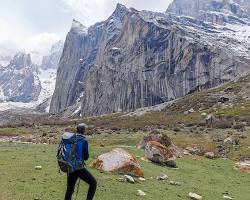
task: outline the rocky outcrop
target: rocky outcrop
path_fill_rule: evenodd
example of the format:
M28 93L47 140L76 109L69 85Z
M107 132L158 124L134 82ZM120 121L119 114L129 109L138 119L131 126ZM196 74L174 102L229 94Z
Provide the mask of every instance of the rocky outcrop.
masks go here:
M117 172L127 174L133 175L134 176L143 177L143 172L140 165L139 164L135 157L130 154L126 151L120 148L117 148L112 150L112 151L101 155L94 161L93 166L93 167L103 171L113 172Z
M48 55L44 56L42 60L41 69L47 70L48 69L57 69L58 67L59 61L62 54L64 43L63 41L59 41L53 45L52 46L50 51Z
M158 142L154 141L150 141L146 143L145 150L145 154L146 158L153 162L171 167L177 167L176 162L176 152L174 149L170 148L167 147Z
M234 24L239 23L244 23L242 24L249 22L250 17L249 12L249 10L245 6L244 2L235 0L187 0L189 1L183 0L174 0L170 5L168 9L167 8L167 13L174 14L180 16L189 16L199 20L202 21L210 22L216 24L221 24L230 23Z
M38 72L37 67L32 62L29 54L19 53L14 56L9 65L2 69L0 69L0 101L24 102L28 102L37 100L41 90L41 84L38 77Z
M162 14L140 11L129 9L119 3L113 14L105 21L87 28L74 20L71 29L66 38L64 49L59 65L55 91L52 98L50 112L54 113L63 112L75 105L80 105L75 109L81 116L89 116L105 114L121 111L132 111L138 108L156 105L185 95L197 91L213 87L230 80L249 69L249 67L239 55L239 49L229 48L228 44L239 44L224 36L219 39L215 37L210 29L205 31L198 31L176 22ZM246 46L244 50L248 51Z
M137 148L145 148L146 144L150 141L154 141L159 143L167 147L171 147L174 151L174 145L170 138L165 134L157 133L153 133L156 132L158 131L152 131L154 132L149 134L149 135L144 136L142 140L137 144Z

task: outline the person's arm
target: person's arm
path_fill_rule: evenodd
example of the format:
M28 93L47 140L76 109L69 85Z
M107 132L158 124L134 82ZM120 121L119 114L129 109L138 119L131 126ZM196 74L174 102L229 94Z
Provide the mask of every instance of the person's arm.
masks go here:
M86 140L83 145L83 158L84 160L88 160L89 156L88 143Z

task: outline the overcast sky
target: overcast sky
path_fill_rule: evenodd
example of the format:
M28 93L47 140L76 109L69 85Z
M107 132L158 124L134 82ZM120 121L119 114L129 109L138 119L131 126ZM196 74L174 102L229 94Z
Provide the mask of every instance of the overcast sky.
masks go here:
M34 49L42 52L47 51L51 44L59 40L65 38L66 34L70 28L73 17L85 25L89 26L99 21L105 20L114 10L118 2L127 6L128 7L133 7L140 10L165 11L172 0L96 0L0 0L0 47L13 48L17 47L20 49L25 49L28 51L34 50Z

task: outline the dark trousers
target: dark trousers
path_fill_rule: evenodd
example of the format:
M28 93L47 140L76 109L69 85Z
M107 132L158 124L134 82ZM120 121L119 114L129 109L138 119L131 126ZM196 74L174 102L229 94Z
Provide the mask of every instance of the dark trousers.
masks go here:
M92 200L94 196L96 189L97 184L96 180L86 168L82 168L84 169L78 170L68 174L67 181L67 190L65 196L65 200L71 200L74 190L76 182L78 179L79 178L84 181L88 184L89 184L88 194L87 195L87 200Z

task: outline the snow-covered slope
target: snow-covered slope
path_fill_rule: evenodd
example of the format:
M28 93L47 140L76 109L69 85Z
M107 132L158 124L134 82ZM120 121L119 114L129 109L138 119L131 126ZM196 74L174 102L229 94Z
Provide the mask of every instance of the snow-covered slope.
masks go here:
M245 24L249 23L249 12L247 7L245 7L245 3L241 1L233 0L178 0L174 0L170 5L167 10L167 14L174 14L180 16L190 16L196 19L222 25L228 23L234 24L239 23Z
M197 35L197 39L209 45L220 46L231 50L233 55L248 58L250 58L250 15L249 10L250 6L250 1L240 0L192 0L188 1L184 0L174 0L167 10L165 14L167 19L177 23L181 25L183 29Z
M14 56L9 65L4 68L0 70L0 84L1 92L2 96L0 97L0 101L24 102L36 101L41 90L40 82L38 78L37 71L37 67L31 61L30 54L19 53Z
M0 49L0 111L12 109L35 109L42 112L47 111L48 113L51 97L54 91L55 85L57 68L61 55L63 48L63 41L59 41L52 45L51 49L43 59L41 66L33 63L33 60L35 53L31 51L31 54L21 53L16 54L12 59L11 57L11 52L7 51L4 54L4 49ZM40 53L38 56L41 57Z
M39 95L35 101L31 101L26 103L22 102L15 102L7 101L5 100L4 102L0 103L0 111L11 109L21 109L19 108L26 109L34 109L45 101L49 101L49 99L52 95L54 90L56 77L56 69L50 69L46 70L39 70L38 73L38 78L40 82L41 86L41 90ZM1 90L0 91L0 97L3 97ZM49 104L45 110L48 112L49 106L48 108Z

